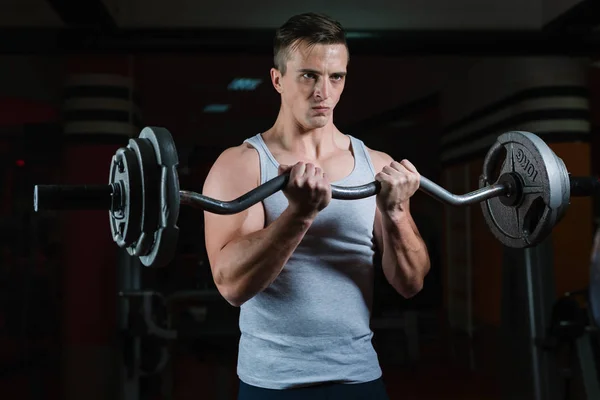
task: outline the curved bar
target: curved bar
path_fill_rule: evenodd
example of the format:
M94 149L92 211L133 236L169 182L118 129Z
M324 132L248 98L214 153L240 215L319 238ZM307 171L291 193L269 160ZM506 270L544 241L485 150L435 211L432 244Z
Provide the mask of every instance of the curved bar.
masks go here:
M344 187L332 185L331 187L332 191L332 198L337 199L347 200L351 200L360 199L372 196L378 194L380 190L380 183L377 181L375 181L361 186L349 187Z
M238 213L246 209L268 197L282 189L287 185L289 174L282 174L268 181L247 193L231 201L223 201L214 199L195 192L180 190L180 204L189 205L213 213L225 215Z
M445 189L424 177L421 177L420 184L420 190L428 194L437 200L449 205L458 206L470 205L484 201L494 197L502 196L508 192L508 188L506 185L497 183L476 190L463 195L458 195L451 193Z
M180 190L180 200L181 204L189 205L215 214L234 214L242 211L283 189L287 185L289 174L282 174L273 179L232 201L223 201L214 199L192 191ZM420 189L434 198L448 205L461 206L473 204L495 197L508 193L508 187L503 184L494 184L463 195L455 195L424 177L420 179ZM379 182L375 181L365 185L352 187L343 187L332 185L332 198L347 200L360 199L379 194L380 186Z

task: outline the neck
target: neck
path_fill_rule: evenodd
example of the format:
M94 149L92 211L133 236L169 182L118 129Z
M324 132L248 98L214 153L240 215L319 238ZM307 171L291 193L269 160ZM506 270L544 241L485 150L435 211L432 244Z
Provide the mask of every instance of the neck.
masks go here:
M331 120L324 126L319 128L307 129L299 124L294 120L285 116L284 110L280 110L278 117L273 126L266 134L267 137L277 142L279 147L286 151L312 159L318 159L338 148L336 141L337 135L339 132Z

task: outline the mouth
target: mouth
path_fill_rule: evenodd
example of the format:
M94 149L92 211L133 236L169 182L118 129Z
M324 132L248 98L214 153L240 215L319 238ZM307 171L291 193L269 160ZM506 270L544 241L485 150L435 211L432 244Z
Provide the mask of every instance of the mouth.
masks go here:
M312 107L312 111L313 110L317 112L326 112L330 110L330 108L328 107Z

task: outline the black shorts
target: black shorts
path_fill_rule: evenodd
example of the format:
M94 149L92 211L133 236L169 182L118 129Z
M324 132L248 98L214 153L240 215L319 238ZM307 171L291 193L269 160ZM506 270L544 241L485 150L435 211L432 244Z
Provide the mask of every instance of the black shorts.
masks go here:
M381 378L370 382L355 384L343 384L339 383L323 384L315 386L282 390L260 388L246 384L240 381L238 400L334 400L340 399L347 400L389 400L384 384Z

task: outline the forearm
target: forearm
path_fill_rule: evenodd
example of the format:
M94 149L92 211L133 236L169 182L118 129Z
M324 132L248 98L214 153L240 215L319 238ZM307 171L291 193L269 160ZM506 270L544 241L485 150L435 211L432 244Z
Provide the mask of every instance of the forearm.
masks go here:
M232 305L239 306L266 288L275 280L302 239L312 222L312 218L297 216L288 208L268 227L237 239L227 244L219 254L214 267L215 275L215 282L221 293Z
M421 290L424 278L430 267L430 262L427 248L407 211L402 211L392 215L382 215L384 248L382 256L382 267L387 280L399 293L408 298L413 296Z

